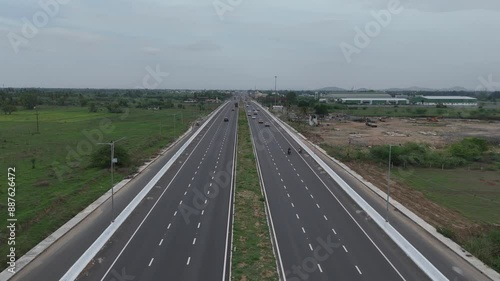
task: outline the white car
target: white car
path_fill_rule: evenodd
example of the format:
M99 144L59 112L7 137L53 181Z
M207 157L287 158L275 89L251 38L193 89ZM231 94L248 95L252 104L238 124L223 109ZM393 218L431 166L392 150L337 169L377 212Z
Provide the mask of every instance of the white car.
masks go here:
M254 116L252 116L252 119L256 119L256 117Z

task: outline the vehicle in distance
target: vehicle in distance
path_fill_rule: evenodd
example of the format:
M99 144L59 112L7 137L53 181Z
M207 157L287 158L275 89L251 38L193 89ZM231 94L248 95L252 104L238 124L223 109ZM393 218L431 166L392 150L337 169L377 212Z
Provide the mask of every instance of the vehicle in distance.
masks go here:
M256 119L256 117L254 116L252 116L252 119Z
M270 127L270 123L266 122L265 125L265 127Z
M260 124L264 123L263 120L260 119L258 122Z
M228 122L229 121L228 117L224 117L224 122Z

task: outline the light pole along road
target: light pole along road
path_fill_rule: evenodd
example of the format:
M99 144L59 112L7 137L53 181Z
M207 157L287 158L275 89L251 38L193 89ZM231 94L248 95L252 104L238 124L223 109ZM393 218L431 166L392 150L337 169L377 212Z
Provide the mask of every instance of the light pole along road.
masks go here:
M275 235L279 268L282 278L286 280L377 280L385 281L396 280L430 280L392 241L389 240L383 233L349 198L338 196L332 193L326 183L331 181L325 173L311 166L303 157L309 157L304 154L298 154L298 146L285 137L285 132L274 123L264 111L260 110L258 118L249 120L258 163L262 176L262 180ZM259 108L252 102L250 110ZM293 150L291 155L286 154L289 147ZM259 120L265 121L260 125ZM266 121L270 127L265 126Z
M230 111L234 107L234 103L228 103L213 120L205 134L200 136L196 145L178 171L165 174L156 184L158 188L165 190L158 196L146 197L110 240L107 245L94 259L102 262L94 263L78 280L120 280L125 277L139 280L229 280L230 268L232 213L234 167L236 143L237 119L237 111ZM224 117L228 117L228 122L224 121Z

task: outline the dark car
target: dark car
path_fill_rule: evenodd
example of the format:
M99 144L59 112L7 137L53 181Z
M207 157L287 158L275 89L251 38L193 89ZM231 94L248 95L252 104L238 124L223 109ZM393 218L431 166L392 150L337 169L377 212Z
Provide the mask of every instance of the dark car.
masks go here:
M263 120L260 119L258 122L260 124L264 123Z
M270 123L266 122L265 125L265 127L270 127Z
M224 122L228 122L229 121L228 117L224 117Z

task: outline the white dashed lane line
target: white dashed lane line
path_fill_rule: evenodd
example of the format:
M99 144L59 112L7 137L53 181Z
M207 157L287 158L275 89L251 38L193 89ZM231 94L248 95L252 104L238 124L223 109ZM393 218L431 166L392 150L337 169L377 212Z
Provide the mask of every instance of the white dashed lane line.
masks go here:
M300 219L298 214L296 214L296 218L299 219Z
M302 229L302 230L305 235L306 232L304 228L303 226Z
M171 226L171 223L169 223L169 226L168 224L167 228L168 230Z
M312 252L313 250L313 248L311 244L309 242L309 247Z
M197 238L194 238L192 244L195 245L196 241Z
M186 265L189 265L190 263L191 257L188 257L188 259Z
M163 245L162 244L163 240L162 238L160 242L159 241L159 246Z
M325 216L327 215L323 215L324 219L327 220L329 219Z
M355 266L359 274L362 275L362 273L358 267L359 266Z
M319 270L322 274L323 271L320 264L317 264Z
M152 258L148 266L149 268L153 262L154 258Z
M346 253L348 252L348 251L344 245L342 246Z
M197 226L198 230L200 228L201 224L201 222L199 222Z
M316 204L317 208L319 209L320 208L319 204Z

